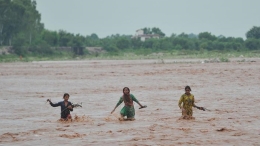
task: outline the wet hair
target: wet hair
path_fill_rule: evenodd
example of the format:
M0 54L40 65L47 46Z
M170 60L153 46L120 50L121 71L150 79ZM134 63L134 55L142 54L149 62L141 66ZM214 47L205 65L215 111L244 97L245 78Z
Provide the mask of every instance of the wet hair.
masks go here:
M185 90L188 89L191 91L191 90L190 86L186 86L185 89Z
M128 90L130 94L130 89L128 87L124 87L123 90L123 94L124 92L124 90L127 89L128 89Z
M64 97L65 99L65 97L67 94L69 98L71 96L67 93L64 93L63 99Z
M124 99L127 103L131 102L131 100L130 95L125 95L124 90L127 89L128 89L128 90L130 94L130 89L128 87L124 87L123 89L123 93Z

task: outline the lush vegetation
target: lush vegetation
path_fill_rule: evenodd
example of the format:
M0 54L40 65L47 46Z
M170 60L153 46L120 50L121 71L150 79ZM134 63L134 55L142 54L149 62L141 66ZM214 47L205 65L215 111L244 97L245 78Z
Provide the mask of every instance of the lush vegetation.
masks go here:
M145 34L160 34L160 39L149 39L145 41L142 41L138 38L132 38L132 35L125 35L115 34L100 39L97 34L94 33L86 36L70 33L63 30L55 31L51 31L44 28L44 25L41 21L41 15L36 8L36 1L32 0L0 0L0 51L2 46L12 46L13 53L9 55L5 53L0 54L0 61L14 61L19 60L19 56L23 56L24 60L28 61L35 60L61 59L84 58L117 59L122 59L126 58L131 59L146 59L159 57L155 53L163 53L165 58L177 57L203 58L213 56L232 55L229 57L236 57L242 55L246 57L259 57L260 45L260 27L255 26L245 33L247 39L221 36L216 36L208 32L202 32L198 34L172 34L169 38L158 28L143 28ZM84 47L101 47L109 53L101 54L97 53L92 56ZM70 52L61 50L65 47L70 47L72 51Z

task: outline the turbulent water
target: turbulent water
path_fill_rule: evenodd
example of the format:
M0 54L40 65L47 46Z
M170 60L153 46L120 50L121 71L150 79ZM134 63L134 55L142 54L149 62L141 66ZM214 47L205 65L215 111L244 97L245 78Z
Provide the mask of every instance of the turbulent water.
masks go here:
M260 59L251 59L252 61L239 62L235 60L227 63L202 63L198 60L164 60L163 62L155 60L142 60L124 61L120 60L106 61L95 60L89 61L34 62L28 63L0 63L0 99L2 112L0 114L0 145L127 145L242 145L260 145L259 137L260 133L260 97ZM135 103L136 121L119 121L119 114L122 104L118 107L114 113L110 114L122 94L122 90L125 86L129 87L133 95L144 105L149 107L139 110L139 105ZM178 100L183 93L185 85L190 85L197 105L205 107L212 111L193 110L194 120L178 120L181 116L181 111L178 106ZM54 103L62 101L62 97L65 92L70 94L70 101L74 103L83 103L81 108L75 108L72 113L73 121L59 121L60 113L60 107L51 107L46 101L49 97Z

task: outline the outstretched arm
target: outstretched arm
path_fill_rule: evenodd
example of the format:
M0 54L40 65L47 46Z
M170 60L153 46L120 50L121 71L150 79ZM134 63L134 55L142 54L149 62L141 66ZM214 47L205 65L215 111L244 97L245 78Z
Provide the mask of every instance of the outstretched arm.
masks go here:
M111 110L111 115L113 113L118 106L116 105L112 111Z
M47 99L47 103L48 101L52 107L55 107L60 106L60 102L59 102L55 104L52 103L50 99Z
M144 107L139 101L135 103L139 104L140 107Z
M121 96L118 102L114 108L111 112L111 115L119 105L123 102L123 98Z
M193 107L197 108L197 109L205 111L205 108L204 107L200 107L196 105L195 105L194 101L195 103L194 99L195 100L193 97Z
M197 109L205 111L205 108L204 107L200 107L195 105L193 107L197 108Z
M138 104L139 104L140 107L144 107L135 97L135 96L131 94L132 100L136 102Z

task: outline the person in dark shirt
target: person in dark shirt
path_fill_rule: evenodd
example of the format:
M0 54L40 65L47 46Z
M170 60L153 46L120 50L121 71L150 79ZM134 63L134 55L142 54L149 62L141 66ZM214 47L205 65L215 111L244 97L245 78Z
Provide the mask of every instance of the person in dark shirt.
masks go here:
M71 102L69 101L68 100L70 95L67 93L65 93L63 97L64 101L61 101L57 103L53 104L50 99L47 99L47 100L53 108L54 107L60 106L61 108L61 119L66 120L71 119L70 111L73 111L73 107Z

